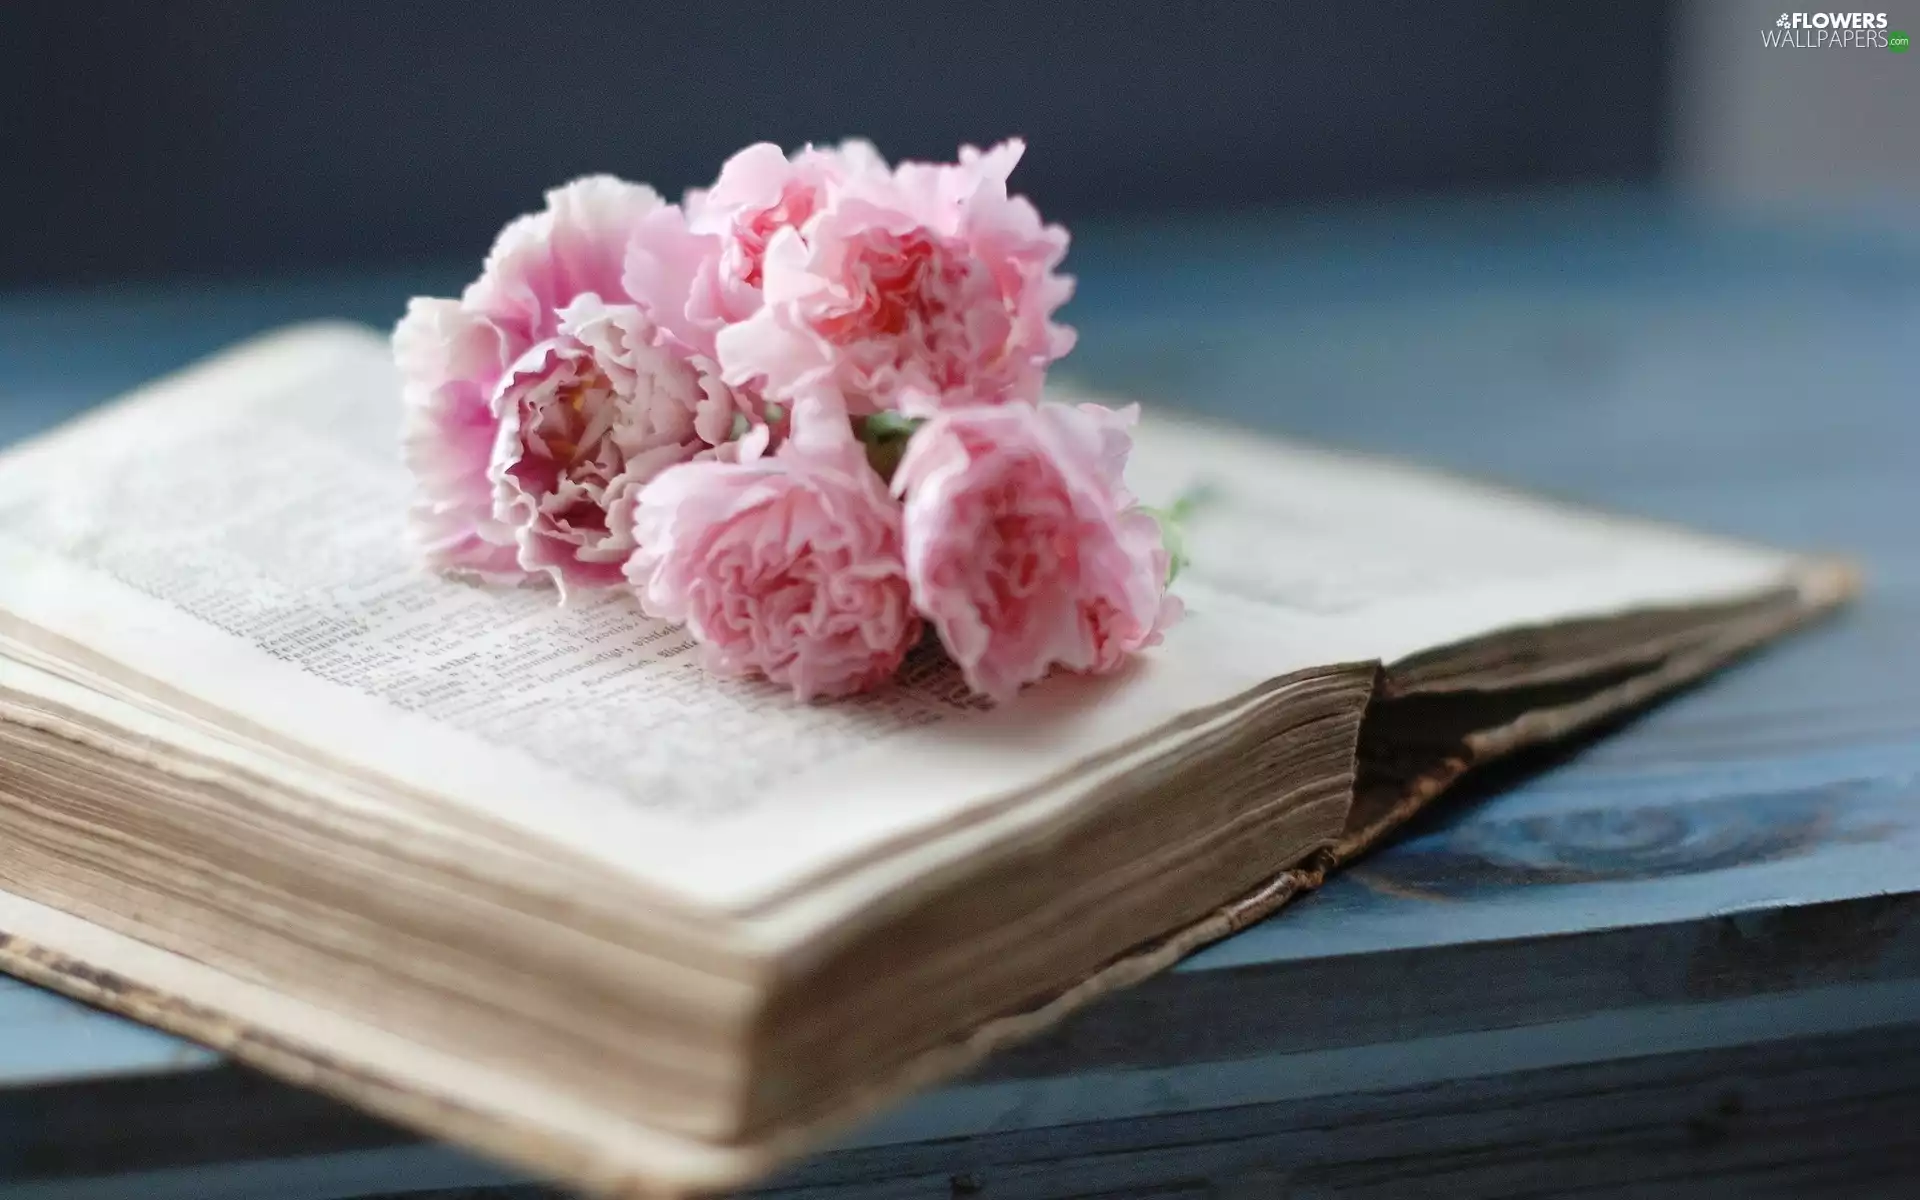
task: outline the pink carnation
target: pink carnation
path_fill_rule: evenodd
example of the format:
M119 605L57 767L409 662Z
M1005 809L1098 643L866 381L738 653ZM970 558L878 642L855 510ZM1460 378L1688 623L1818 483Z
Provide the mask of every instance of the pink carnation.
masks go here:
M635 548L630 516L640 488L668 467L688 461L708 447L695 432L696 413L707 396L693 367L653 345L651 324L638 308L627 304L610 308L588 293L561 310L557 335L538 344L508 369L493 397L497 430L489 474L493 484L493 512L513 530L521 569L548 573L560 586L606 587L622 582L624 564Z
M709 668L726 675L759 675L789 686L797 699L846 695L876 686L891 676L920 633L901 562L900 508L845 430L802 425L776 456L754 457L764 433L730 462L703 462L671 468L641 492L635 525L640 547L627 569L648 613L684 623L704 647Z
M545 210L515 219L501 231L487 257L481 275L463 293L462 306L501 331L516 356L557 331L560 311L582 294L595 294L608 303L649 300L625 291L624 270L630 244L649 219L675 213L652 188L606 176L590 176L547 192Z
M1095 674L1116 670L1132 653L1159 643L1162 631L1179 616L1179 602L1166 593L1169 560L1156 519L1136 506L1122 479L1138 409L1116 412L1097 405L1015 404L944 411L915 432L892 485L905 499L906 565L916 607L932 625L973 689L1002 702L1055 666Z
M773 228L760 255L762 304L751 315L719 331L715 349L726 380L738 386L759 382L770 399L789 401L813 396L836 403L853 417L891 409L922 416L949 407L1038 399L1046 366L1072 348L1073 332L1050 319L1071 294L1072 281L1056 272L1069 242L1064 229L1043 225L1030 202L1007 194L1006 181L1024 147L1011 141L986 153L964 148L956 165L904 164L890 172L873 167L849 171L815 196L805 222Z
M852 140L835 149L805 148L790 158L772 143L758 143L735 154L725 163L713 188L687 192L684 218L678 208L646 217L647 232L629 247L623 279L633 294L678 298L655 315L669 340L717 375L717 338L721 328L749 317L762 306L763 261L767 242L778 230L803 226L824 203L827 189L861 174L886 174L886 165L869 143ZM756 424L766 417L760 379L743 378L729 388L735 409ZM703 425L703 436L715 431Z
M760 306L764 258L769 239L781 229L801 229L825 203L827 189L864 173L885 173L885 164L866 142L850 141L836 149L826 150L808 146L789 159L777 146L763 142L744 149L726 161L712 189L689 191L685 201L689 226L695 233L715 236L719 246L706 264L710 273L706 286L693 289L695 310L720 322L736 322L750 316Z
M429 562L440 569L504 582L541 578L587 586L615 583L632 543L622 510L634 490L661 469L727 437L740 404L709 362L674 342L650 316L664 305L677 311L682 297L633 292L625 285L626 263L636 246L669 241L685 227L678 212L647 187L594 176L549 192L545 211L515 220L502 231L480 276L458 300L416 299L394 332L406 411L405 454L417 484L410 529Z
M433 568L501 583L523 580L514 534L508 522L494 514L489 464L498 428L491 407L492 393L509 357L502 332L452 299L414 298L392 336L396 362L403 381L403 455L414 479L414 497L408 512L409 536Z

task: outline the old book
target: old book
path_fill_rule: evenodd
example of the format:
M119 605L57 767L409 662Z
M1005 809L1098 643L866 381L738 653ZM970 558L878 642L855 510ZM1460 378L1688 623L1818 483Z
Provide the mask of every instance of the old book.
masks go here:
M1149 501L1209 489L1189 532L1194 564L1177 585L1190 611L1165 644L1118 678L1055 677L997 710L974 702L933 653L913 661L899 686L857 702L799 707L773 688L709 678L679 629L646 622L621 595L557 607L550 593L469 586L423 574L401 536L409 485L396 455L397 387L384 338L366 329L317 325L263 338L10 452L0 462L0 966L29 979L202 1041L277 1075L592 1191L666 1195L743 1183L907 1090L940 1078L1274 909L1374 843L1475 763L1584 727L1692 679L1843 600L1853 583L1843 567L1585 511L1411 469L1172 420L1145 424L1130 478Z

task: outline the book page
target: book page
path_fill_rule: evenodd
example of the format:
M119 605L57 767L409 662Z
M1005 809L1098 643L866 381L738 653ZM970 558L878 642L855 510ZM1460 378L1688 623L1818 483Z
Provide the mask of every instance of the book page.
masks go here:
M1160 503L1197 482L1217 493L1192 520L1193 565L1178 586L1191 611L1165 644L1116 679L1053 678L1002 709L986 712L936 660L910 663L899 685L853 702L796 706L781 688L708 676L683 631L645 618L627 594L580 598L561 608L551 590L490 588L434 578L418 567L402 535L410 482L397 457L398 385L384 337L352 327L312 327L265 338L0 458L0 639L54 638L297 745L614 865L661 896L693 906L743 910L839 863L978 819L1028 793L1196 713L1236 705L1278 676L1317 665L1395 657L1508 625L1738 594L1779 583L1790 560L1409 472L1173 423L1145 425L1131 476L1143 498Z
M1735 600L1785 586L1818 585L1797 557L1651 522L1596 512L1411 466L1279 441L1198 422L1149 417L1139 429L1128 480L1152 504L1192 496L1195 505L1184 526L1190 562L1177 586L1193 609L1234 614L1247 630L1315 638L1336 657L1376 658L1384 662L1510 628L1645 609Z
M22 642L50 636L301 746L613 864L666 897L697 906L736 907L882 844L946 825L1280 674L1320 661L1315 647L1274 645L1264 656L1245 656L1222 625L1199 619L1177 631L1176 647L1117 679L1048 681L1005 709L988 713L937 660L910 662L899 685L851 702L799 706L782 688L709 676L682 630L644 617L626 593L578 598L562 608L551 590L486 587L432 577L417 564L402 534L411 484L398 459L398 383L384 339L366 330L327 327L290 332L250 345L0 458L0 637Z

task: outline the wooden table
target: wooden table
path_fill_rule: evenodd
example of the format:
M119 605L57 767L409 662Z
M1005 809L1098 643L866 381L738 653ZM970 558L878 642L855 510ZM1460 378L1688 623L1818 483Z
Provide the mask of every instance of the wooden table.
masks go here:
M1601 740L1482 783L1322 892L960 1083L917 1100L779 1181L779 1197L1505 1196L1906 1195L1920 1169L1920 334L1920 246L1856 232L1691 219L1640 196L1571 196L1315 218L1148 224L1083 231L1073 262L1083 280L1074 371L1090 381L1301 435L1410 456L1590 501L1774 542L1856 552L1871 570L1867 598L1844 618L1767 653ZM0 1200L262 1197L297 1200L509 1182L503 1172L228 1066L191 1047L19 985L0 989ZM391 321L407 291L451 287L455 275L425 273L0 298L0 442L22 435L252 331L309 315Z

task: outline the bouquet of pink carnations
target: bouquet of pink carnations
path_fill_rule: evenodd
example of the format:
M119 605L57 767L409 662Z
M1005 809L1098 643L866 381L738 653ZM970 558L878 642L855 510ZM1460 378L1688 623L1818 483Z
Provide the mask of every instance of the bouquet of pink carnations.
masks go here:
M1158 639L1180 609L1167 590L1172 563L1159 515L1136 504L1122 482L1136 411L1049 402L1041 395L1048 366L1071 349L1075 332L1052 319L1073 288L1059 270L1069 237L1006 187L1023 146L962 150L957 163L887 165L869 145L854 141L832 150L752 146L727 161L714 185L671 205L650 188L608 177L585 178L549 193L545 210L509 223L460 299L415 298L393 335L407 409L405 453L417 486L411 529L435 569L496 582L547 582L560 590L629 588L647 614L684 623L716 672L773 679L802 699L851 694L886 682L929 626L974 690L1000 701L1054 669L1109 672Z

